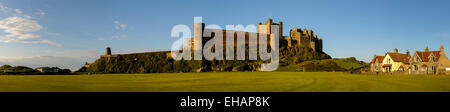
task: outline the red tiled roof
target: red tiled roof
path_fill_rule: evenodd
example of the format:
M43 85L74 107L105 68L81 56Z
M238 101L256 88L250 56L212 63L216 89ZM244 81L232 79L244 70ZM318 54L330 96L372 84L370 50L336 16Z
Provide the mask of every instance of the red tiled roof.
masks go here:
M394 62L398 62L409 63L409 60L410 56L406 54L398 53L387 53L387 55L389 55L392 59Z
M422 67L427 67L427 65L425 64L423 64Z
M425 52L420 51L416 51L416 52L422 61L423 62L427 62L429 61L429 57L432 53L436 58L435 59L435 61L438 61L440 56L440 51L423 51Z
M374 57L370 63L375 63L375 62L377 59L379 63L383 63L382 62L385 56L378 56Z

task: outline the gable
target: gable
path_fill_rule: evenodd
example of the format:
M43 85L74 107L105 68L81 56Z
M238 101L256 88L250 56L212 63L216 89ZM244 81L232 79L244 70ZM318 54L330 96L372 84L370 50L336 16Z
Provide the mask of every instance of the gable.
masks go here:
M397 53L387 53L388 56L389 54L389 56L393 62L396 62L409 63L409 56L407 54Z
M374 62L382 63L384 58L386 57L384 56L377 56L375 57L374 57L370 63L376 63Z
M414 62L422 62L422 61L418 53L417 52L415 53L414 54L410 60Z
M390 56L391 55L386 55L382 62L383 64L388 63L389 60L392 60Z
M435 61L438 61L440 56L440 51L426 51L424 52L420 51L416 51L417 54L420 58L422 62L427 62L431 61L429 60L431 55L434 55L435 59Z
M429 57L428 55L429 62L436 62L438 60L434 54L432 52Z

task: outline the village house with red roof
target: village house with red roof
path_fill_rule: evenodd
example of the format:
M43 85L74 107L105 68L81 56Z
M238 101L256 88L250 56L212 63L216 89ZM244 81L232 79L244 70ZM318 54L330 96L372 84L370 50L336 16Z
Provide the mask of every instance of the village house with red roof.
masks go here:
M425 51L417 51L411 56L408 50L406 54L400 53L399 54L398 49L394 49L394 52L389 52L385 54L385 56L375 56L370 63L370 67L371 72L376 73L382 72L389 73L393 73L416 74L450 74L450 62L444 51L444 46L441 46L440 51L431 51L426 47Z
M424 50L426 51L417 51L415 52L410 60L412 73L417 74L443 74L447 71L450 66L448 58L445 54L443 45L440 49L439 51L429 51L428 47Z
M403 72L409 68L409 58L411 57L408 50L406 54L400 53L399 54L398 49L394 49L394 52L390 52L386 53L385 57L382 62L382 71L385 72Z
M374 55L374 57L370 63L370 69L372 72L376 72L377 73L382 72L382 62L385 57L386 56L380 56Z

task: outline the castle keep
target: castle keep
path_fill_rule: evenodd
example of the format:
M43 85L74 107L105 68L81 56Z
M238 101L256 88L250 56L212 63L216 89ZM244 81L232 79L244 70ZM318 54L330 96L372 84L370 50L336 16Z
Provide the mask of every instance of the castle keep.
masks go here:
M318 38L318 36L314 34L312 30L306 29L306 28L302 30L296 27L290 30L290 35L288 36L283 36L283 23L280 21L276 23L273 23L272 19L268 19L266 23L264 25L268 26L267 27L267 32L270 32L272 28L271 29L271 25L279 25L279 29L280 33L279 32L279 37L287 43L282 44L280 45L284 45L288 47L295 46L304 46L312 48L314 51L319 52L323 52L323 40L322 38ZM257 29L258 34L260 32L259 27L261 25L263 25L260 21L257 25L258 31Z

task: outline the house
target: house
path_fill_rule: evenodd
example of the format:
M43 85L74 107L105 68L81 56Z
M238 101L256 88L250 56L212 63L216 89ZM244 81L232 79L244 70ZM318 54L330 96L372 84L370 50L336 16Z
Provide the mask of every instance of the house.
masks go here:
M409 68L409 58L411 57L408 50L406 54L400 53L399 54L398 49L394 49L394 52L390 52L386 53L386 54L382 62L382 71L385 72L404 72L408 70Z
M438 51L429 51L428 47L426 47L425 51L416 51L410 60L412 71L412 73L417 74L445 74L443 73L447 72L447 68L450 67L450 62L445 54L444 50L444 46L441 46L440 50Z
M385 57L386 56L380 56L374 55L374 57L370 63L370 71L375 73L382 72L382 62Z
M39 67L35 69L38 71L44 73L57 73L61 71L61 69L57 67Z
M442 45L440 49L440 55L438 60L438 64L439 63L437 68L438 72L438 74L450 74L450 61L446 55L444 50L444 46Z

